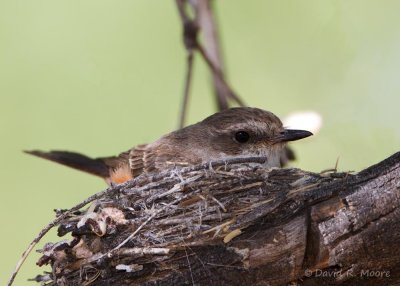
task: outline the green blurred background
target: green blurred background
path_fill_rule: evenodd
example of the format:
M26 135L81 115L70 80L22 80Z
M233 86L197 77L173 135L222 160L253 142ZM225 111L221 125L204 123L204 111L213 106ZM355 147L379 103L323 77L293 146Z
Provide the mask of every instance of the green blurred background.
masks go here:
M22 154L23 149L63 149L79 151L92 156L112 155L138 144L151 141L176 128L183 84L185 53L181 43L181 28L174 1L146 0L105 1L101 0L74 1L68 0L8 1L0 0L0 58L1 202L0 284L4 284L21 253L36 234L53 216L52 209L69 207L106 186L100 179ZM400 127L398 122L400 82L400 32L400 1L319 1L267 1L263 0L243 1L218 0L216 8L229 79L235 89L249 105L271 110L279 116L302 110L316 110L324 117L324 127L318 135L293 145L299 159L295 166L316 171L333 167L338 156L340 170L359 170L400 150ZM196 58L193 90L188 119L193 123L214 112L209 73L203 63ZM35 265L38 255L33 253L16 280L16 285L33 285L26 279L42 272ZM57 239L53 233L45 238L43 242Z

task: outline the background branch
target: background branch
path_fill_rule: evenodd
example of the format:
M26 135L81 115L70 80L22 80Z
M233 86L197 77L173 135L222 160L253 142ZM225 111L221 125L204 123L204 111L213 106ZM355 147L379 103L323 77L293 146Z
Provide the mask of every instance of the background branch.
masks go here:
M229 108L229 100L241 106L245 106L243 101L232 89L227 82L225 77L221 54L220 45L218 39L218 32L213 13L210 0L193 0L188 2L187 0L176 0L177 6L182 23L183 29L183 42L188 54L187 61L187 66L182 103L181 108L179 126L180 128L184 126L187 112L190 89L193 67L193 52L198 51L210 70L212 75L216 101L218 110L223 110ZM204 38L204 47L198 40L198 32L203 32ZM194 15L193 19L189 16L188 7L191 7Z
M224 77L224 71L218 34L217 26L214 17L211 5L211 1L207 0L196 0L191 2L198 16L199 27L203 34L204 42L204 48L205 52L208 56L209 65L213 67L213 82L218 110L223 110L228 108L228 98L230 98L230 92L225 83L220 80ZM217 74L217 70L220 75L219 77Z

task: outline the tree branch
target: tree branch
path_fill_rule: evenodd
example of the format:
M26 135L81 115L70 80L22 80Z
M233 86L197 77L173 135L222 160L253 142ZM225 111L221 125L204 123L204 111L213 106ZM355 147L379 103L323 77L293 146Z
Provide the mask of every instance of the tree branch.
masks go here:
M211 7L210 0L176 0L176 3L183 27L183 42L188 55L187 60L187 66L184 86L184 90L180 114L179 127L183 127L185 123L193 69L193 55L194 51L198 51L212 73L217 105L219 110L223 110L229 108L229 99L241 106L245 106L244 102L240 98L232 89L227 82L224 73L219 42L218 41L218 34ZM204 47L199 42L197 37L200 30L204 35ZM194 13L194 18L190 17L188 11L188 4L190 4Z
M400 253L395 250L400 237L400 152L387 159L357 174L341 173L318 174L295 169L265 169L262 165L263 158L250 158L224 162L217 162L165 173L151 177L143 177L98 200L91 210L64 219L59 228L60 236L71 232L75 240L54 244L45 250L39 264L51 263L53 271L50 276L39 276L38 280L46 278L50 286L58 283L77 284L86 283L90 280L91 285L174 285L285 285L361 285L392 284L400 282Z
M220 45L218 38L218 33L216 24L213 15L211 7L211 2L208 0L198 0L196 1L192 1L195 10L198 17L199 27L202 31L204 36L205 49L204 47L205 52L208 56L209 61L214 68L213 71L213 78L214 88L218 110L223 110L228 108L228 98L230 98L230 91L226 87L228 86L220 80L224 78L223 65L221 54ZM220 76L219 77L215 71L219 72Z

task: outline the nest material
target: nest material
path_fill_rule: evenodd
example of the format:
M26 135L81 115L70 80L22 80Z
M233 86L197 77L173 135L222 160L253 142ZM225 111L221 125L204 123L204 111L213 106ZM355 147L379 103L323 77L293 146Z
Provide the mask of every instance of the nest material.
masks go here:
M287 207L296 208L296 202L290 199L304 191L304 185L310 186L316 181L321 182L321 175L309 173L296 169L265 169L262 164L265 158L248 158L213 163L170 171L154 176L143 175L125 184L116 186L105 192L85 210L70 214L59 223L58 233L61 237L70 232L74 239L48 244L41 251L43 255L38 262L40 266L48 264L52 265L52 271L46 275L38 276L35 280L44 282L48 285L95 285L98 279L130 273L130 278L138 284L141 278L168 270L175 253L190 248L207 245L226 245L233 239L237 239L246 229L273 212L276 208L284 203L291 202ZM332 181L334 177L328 176L325 180ZM179 266L175 265L173 270L177 271Z

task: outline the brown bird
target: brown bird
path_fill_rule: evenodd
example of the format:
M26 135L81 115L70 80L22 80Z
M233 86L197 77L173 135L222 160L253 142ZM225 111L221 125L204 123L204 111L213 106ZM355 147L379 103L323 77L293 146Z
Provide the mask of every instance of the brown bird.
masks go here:
M104 178L108 184L115 183L121 183L145 173L153 173L172 168L176 168L203 163L215 160L252 156L264 156L268 158L264 164L268 167L281 167L280 160L285 148L286 142L301 139L312 135L310 131L285 129L280 119L272 113L258 108L240 107L222 111L208 117L202 121L167 134L152 143L137 146L116 156L92 159L82 154L64 151L52 151L48 152L36 151L24 151L27 153L65 165Z

